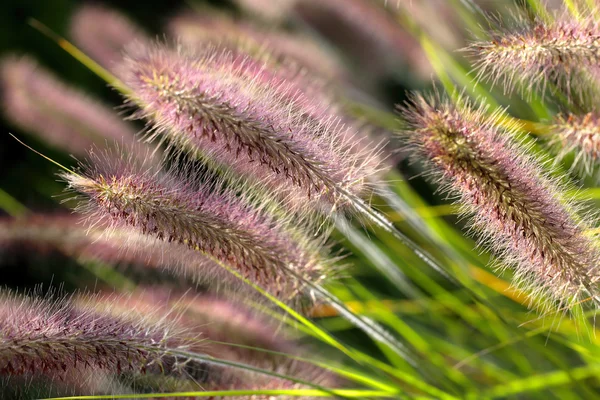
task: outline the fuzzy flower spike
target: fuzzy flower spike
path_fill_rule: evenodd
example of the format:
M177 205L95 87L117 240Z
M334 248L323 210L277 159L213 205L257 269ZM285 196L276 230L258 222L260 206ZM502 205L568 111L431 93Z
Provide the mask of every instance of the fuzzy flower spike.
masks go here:
M600 24L591 18L575 19L564 11L551 21L539 19L531 22L524 19L517 21L518 27L511 29L499 29L493 33L493 40L473 43L467 50L477 59L476 67L478 79L488 79L493 82L502 81L506 91L510 91L520 83L523 93L545 88L547 83L555 84L569 94L582 95L591 85L596 88L599 74L600 48Z
M572 168L579 171L580 175L595 175L595 179L600 179L598 172L598 165L600 165L600 115L595 112L591 112L580 115L574 114L562 114L557 117L551 127L553 135L550 144L558 150L558 154L557 161L562 159L569 154L574 154L574 159Z
M96 156L91 168L85 168L82 175L69 173L64 176L72 189L84 195L86 199L81 206L83 212L89 214L92 222L104 223L110 227L131 227L143 234L168 242L175 242L205 254L239 272L245 277L273 292L285 296L293 296L298 291L298 282L291 277L290 270L314 282L321 279L325 263L319 256L320 244L313 240L309 240L300 232L291 228L285 216L272 217L268 205L246 190L241 183L230 189L216 179L206 182L193 181L180 174L164 174L154 169L148 170L124 161L120 163L107 162L112 158Z
M58 299L21 297L9 292L2 292L0 296L0 375L14 375L34 374L55 377L77 369L96 368L118 374L127 371L161 373L174 372L175 358L169 355L169 349L185 349L185 343L179 333L170 326L158 321L151 323L144 317L132 312L116 315L109 312L109 306L97 307L90 305L77 305L67 298ZM88 295L89 304L94 304L94 299Z
M412 129L407 133L415 153L426 161L447 185L448 192L457 195L467 214L473 215L473 228L482 233L483 237L507 265L514 267L516 284L546 299L550 298L567 305L587 295L597 298L598 289L600 253L596 244L585 232L589 227L578 217L558 184L543 174L539 161L525 154L512 132L500 129L496 123L503 113L498 112L489 117L485 105L475 109L463 99L454 104L448 101L417 96L402 110Z
M260 63L240 53L235 53L210 45L199 53L181 48L174 50L162 44L150 48L144 47L130 52L123 74L127 85L133 90L130 100L141 108L134 116L149 119L154 135L166 135L179 148L208 158L228 167L241 176L266 183L274 193L287 199L292 204L311 204L310 197L319 197L334 205L343 193L362 194L366 190L366 179L375 172L369 158L357 153L359 134L348 134L349 127L339 118L315 107L305 92L292 90L294 82L287 81L268 69L267 63Z

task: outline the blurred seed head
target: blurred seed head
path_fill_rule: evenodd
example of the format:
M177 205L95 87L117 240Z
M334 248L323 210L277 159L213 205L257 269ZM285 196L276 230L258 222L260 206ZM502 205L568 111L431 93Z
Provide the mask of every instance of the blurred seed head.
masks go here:
M552 134L552 138L549 143L557 150L558 156L557 161L570 154L574 154L574 160L572 166L573 169L577 169L581 175L586 176L595 175L598 170L598 166L600 162L600 119L596 113L591 112L582 115L570 114L564 114L558 115L550 127Z
M149 270L164 271L215 291L240 292L247 296L253 295L213 260L198 253L184 244L168 243L142 234L130 228L120 227L107 231L101 226L89 226L81 216L60 214L52 215L35 214L25 218L0 218L0 248L9 251L22 249L31 252L47 253L56 252L79 261L86 262L102 261L142 276L146 275Z
M148 324L144 317L131 312L117 316L112 315L100 307L93 307L94 301L90 296L88 305L75 304L65 297L54 300L47 298L26 298L5 292L1 296L0 319L0 374L5 375L19 375L28 373L53 375L73 370L89 368L97 368L119 374L126 370L153 373L170 373L165 369L174 366L167 353L169 348L176 349L182 345L170 327L161 323Z
M241 48L251 56L273 63L291 65L299 69L304 69L314 81L319 77L341 81L348 79L348 72L346 68L332 51L322 46L308 36L279 29L266 29L242 20L237 20L229 15L212 10L206 9L200 14L183 13L170 20L167 29L173 37L192 48L200 49L210 43L217 44L234 52Z
M249 309L245 302L222 297L207 295L172 293L158 287L142 289L129 296L120 296L115 303L114 296L100 297L99 302L111 302L111 308L118 310L133 310L158 316L163 314L169 322L201 339L190 346L190 350L224 360L236 362L320 384L339 386L342 382L336 375L310 364L296 360L292 356L302 356L319 361L317 356L307 357L308 347L299 345L285 336L286 330L258 311ZM282 388L298 387L284 380L245 371L226 368L210 367L200 379L205 389ZM181 390L181 380L172 390Z
M395 75L398 69L408 65L412 66L414 71L429 79L431 72L431 68L418 42L394 19L394 15L384 7L384 2L365 0L330 0L326 1L310 0L299 0L294 3L293 11L297 17L308 24L340 49L347 56L360 72L357 80L358 84L370 86L376 85L382 77Z
M483 238L500 257L504 264L514 267L516 284L545 299L549 299L569 305L585 296L597 296L598 268L600 253L596 242L586 234L588 224L577 216L570 200L566 198L558 182L546 177L539 161L525 154L521 143L515 140L516 130L502 130L497 123L503 116L501 112L489 113L486 106L475 107L462 98L455 104L447 100L415 96L412 101L403 111L411 129L407 134L415 155L425 160L446 185L445 190L458 197L465 213L473 215L473 228L481 233Z
M71 19L70 33L75 43L79 47L96 62L113 73L118 71L118 66L123 60L125 47L135 42L144 43L150 43L149 39L144 31L125 16L117 11L95 4L86 4L78 9Z
M116 143L131 145L135 140L136 129L124 122L107 106L66 85L40 66L32 59L25 57L19 58L11 56L3 59L0 63L0 81L3 113L10 121L23 130L36 134L40 139L60 149L68 151L78 156L83 156L95 144L112 145ZM141 146L136 149L142 150Z
M234 3L242 10L246 13L267 23L274 25L283 23L289 16L289 13L293 5L298 0L279 0L275 1L267 0L233 0Z

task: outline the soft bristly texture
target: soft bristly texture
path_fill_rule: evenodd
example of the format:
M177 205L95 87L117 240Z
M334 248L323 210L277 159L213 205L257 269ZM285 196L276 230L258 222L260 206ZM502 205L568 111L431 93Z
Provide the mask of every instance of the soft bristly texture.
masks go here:
M106 231L100 226L87 226L82 216L61 214L51 215L35 214L26 218L0 218L0 249L22 249L42 253L54 251L83 262L92 261L102 261L138 273L143 274L149 269L164 271L217 291L238 291L250 296L249 290L245 290L239 281L226 272L213 260L189 248L185 244L168 243L139 233L132 229L123 227Z
M348 71L332 51L319 45L319 43L302 34L285 31L281 29L264 29L243 20L236 20L229 15L212 10L207 9L197 14L183 13L170 20L167 28L171 35L183 43L193 47L199 48L211 42L217 42L234 50L241 47L251 54L264 54L268 52L273 62L295 64L304 69L315 79L319 76L340 81L348 78Z
M208 355L218 359L241 363L317 384L325 384L329 387L341 385L341 380L334 374L311 364L293 359L292 356L303 356L318 361L320 357L307 355L308 349L287 338L283 327L279 327L271 320L257 311L251 311L244 303L210 295L179 294L166 291L160 287L148 287L129 296L118 298L116 302L113 296L99 297L97 302L111 304L111 308L117 311L136 310L142 313L150 313L156 316L164 315L170 320L170 316L176 317L172 322L191 334L196 335L200 340L190 347L190 351ZM258 389L303 387L283 380L247 371L212 367L202 379L202 383L205 390L254 388ZM182 381L171 382L163 380L159 386L162 390L182 390ZM267 351L277 352L282 354L272 354Z
M573 169L577 169L582 175L590 176L595 174L598 180L597 172L600 161L600 118L597 113L592 112L581 115L573 114L562 114L556 117L555 121L551 124L550 129L552 133L552 137L549 144L557 150L558 160L564 159L564 157L570 154L574 154L574 160L572 166Z
M121 119L113 110L63 83L28 57L18 58L13 56L2 59L0 66L0 79L3 114L14 124L25 131L36 134L39 138L58 148L66 150L78 156L84 156L93 144L112 146L116 144L123 145L130 145L135 142L136 129ZM141 145L135 148L141 156L144 151Z
M379 142L372 135L372 128L350 115L345 105L347 100L343 94L349 71L345 68L333 54L308 37L280 30L266 30L215 11L206 9L201 15L181 14L170 21L169 30L179 41L200 54L204 49L213 54L219 51L231 54L232 59L244 59L246 76L260 80L285 101L295 105L299 114L303 115L306 120L320 121L337 120L341 128L338 133L343 135L345 140L352 144L350 151L357 161L364 164L364 170L383 171L387 170L386 160L381 151L388 136L388 132L379 132ZM378 180L372 173L372 181ZM261 71L259 75L254 75L256 71Z
M392 14L384 8L384 2L368 0L330 0L326 1L310 0L296 0L293 9L295 14L343 51L358 68L360 72L358 84L370 86L376 85L380 77L397 74L398 70L404 66L409 64L424 77L430 77L431 67L418 43L394 18Z
M29 373L56 375L73 369L98 368L117 374L127 371L162 373L177 372L177 358L168 355L169 349L183 349L184 342L171 327L155 320L151 325L143 316L131 312L114 315L101 307L95 306L92 297L88 305L75 304L66 297L55 300L40 298L27 298L4 292L1 296L0 317L0 374L12 376Z
M482 233L485 241L501 258L504 264L514 267L516 284L529 290L533 295L541 294L541 300L548 298L569 305L587 295L597 298L598 290L600 253L597 242L585 233L589 225L574 212L571 199L566 198L558 182L545 176L539 161L524 153L513 131L499 128L496 122L504 116L499 111L489 116L486 106L474 107L462 98L455 103L449 101L415 96L402 112L410 125L410 130L406 132L415 154L426 161L447 185L446 190L457 196L466 213L473 216L473 228Z
M133 42L149 43L150 39L144 31L125 16L117 11L98 4L86 4L76 11L71 20L70 33L75 43L95 61L105 68L114 73L118 71L119 64L123 61L125 47Z
M97 367L87 366L89 367L76 369L71 368L66 371L60 370L60 372L43 374L29 372L18 375L0 375L0 395L2 399L11 400L37 399L57 397L100 395L135 393L120 381L110 372Z
M284 326L248 307L241 298L236 299L228 295L221 295L172 292L160 286L137 289L135 295L119 298L116 304L110 294L105 298L100 298L99 302L112 301L114 310L124 310L133 309L150 312L156 315L164 314L176 317L173 323L202 339L189 350L198 351L222 359L243 362L254 366L275 370L295 362L285 355L301 355L301 347L286 336L287 331ZM278 355L267 353L260 350L284 353L284 355ZM250 347L237 347L238 345Z
M563 90L570 96L585 97L598 92L598 85L600 53L600 26L592 17L576 19L564 10L551 21L539 18L531 22L523 18L516 21L516 27L495 30L491 32L493 39L473 43L466 49L476 61L477 79L494 83L501 82L504 86L505 91L509 92L517 88L524 94L529 94L536 89L543 93L546 87L554 85Z
M357 132L348 132L352 128L334 114L329 114L320 102L315 102L303 91L295 90L296 83L291 78L272 71L268 66L240 53L236 53L209 46L199 53L185 48L171 49L164 45L133 49L124 69L125 83L134 91L129 100L142 108L133 117L150 119L154 136L168 136L179 147L212 159L245 177L268 184L280 198L286 198L290 204L317 207L319 203L310 198L320 198L329 204L343 203L344 197L341 193L347 191L355 195L363 194L370 187L365 181L376 172L369 156L356 151L366 139ZM367 150L376 154L377 147Z
M269 202L251 193L240 183L229 188L215 177L205 176L195 180L185 176L186 171L163 173L153 168L148 169L124 160L118 163L110 163L111 157L97 156L81 174L71 173L63 174L70 188L84 195L80 208L92 221L112 227L130 227L145 235L167 242L175 242L207 255L236 270L248 279L285 298L293 297L302 283L293 277L294 273L313 282L319 282L327 272L327 261L321 257L321 240L307 238L300 229L292 228L285 215L273 215Z

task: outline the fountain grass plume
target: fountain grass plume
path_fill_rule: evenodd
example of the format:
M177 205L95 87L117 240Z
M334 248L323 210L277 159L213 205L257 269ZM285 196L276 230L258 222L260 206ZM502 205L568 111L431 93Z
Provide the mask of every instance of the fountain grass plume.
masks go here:
M288 357L302 354L302 347L284 336L284 330L259 312L250 310L243 302L207 295L173 293L161 287L146 287L129 296L120 296L115 303L114 296L100 296L97 302L110 304L111 308L120 312L132 309L157 316L164 315L177 317L171 322L200 339L189 347L191 351L220 359L239 363L318 384L338 384L342 383L335 375L314 365ZM211 366L205 376L200 377L203 387L213 389L271 388L301 387L284 379L235 368ZM167 385L174 384L173 390L182 391L181 381L171 382L163 380L160 384L161 390L172 389Z
M284 355L301 355L301 347L287 337L285 326L249 307L242 298L225 294L221 295L174 292L159 287L144 287L137 290L134 296L120 297L113 307L122 310L133 309L146 310L157 315L166 314L175 316L177 320L172 322L201 339L189 349L222 359L243 362L253 366L276 370L290 364L293 360ZM105 299L100 298L101 302L114 301L110 295ZM260 350L284 353L284 354L271 354Z
M375 86L382 76L390 76L396 74L398 69L406 65L415 66L415 71L428 77L431 71L430 66L417 40L398 23L391 12L385 8L385 2L366 0L331 0L327 1L307 0L299 0L294 3L293 12L295 17L299 18L317 31L341 50L360 71L356 82L361 85Z
M181 42L192 47L200 48L211 42L216 42L235 51L240 48L244 49L248 54L261 58L268 62L288 64L294 65L310 74L313 79L320 77L341 81L349 79L349 72L333 51L322 46L318 42L303 34L272 28L265 29L243 20L237 20L227 14L205 8L201 13L183 13L172 18L167 25L167 31Z
M75 369L97 368L119 374L125 371L165 374L176 372L177 360L168 354L170 349L185 349L185 342L177 331L167 324L154 321L150 323L143 316L131 312L118 315L111 313L105 308L94 306L94 296L88 296L88 305L76 304L69 298L31 298L19 296L9 292L5 292L0 295L1 300L0 315L0 374L12 376L30 373L53 376Z
M527 154L516 136L517 127L501 129L497 123L504 116L500 110L489 115L486 105L474 106L463 98L454 103L434 97L427 98L417 95L402 111L410 125L406 135L411 145L411 150L417 157L425 160L435 174L446 184L445 191L457 196L465 214L472 215L472 227L502 260L502 265L513 266L515 273L515 284L528 290L533 296L569 305L585 296L597 299L600 253L597 242L585 232L589 227L585 219L579 217L571 199L566 197L560 183L546 174L539 160Z
M88 226L80 215L59 215L35 214L25 218L0 218L0 249L24 249L41 253L55 252L82 262L92 262L99 261L113 265L126 271L144 275L150 270L164 272L213 290L241 292L250 297L253 292L246 290L239 280L231 276L215 261L190 249L185 244L168 243L142 234L133 229L124 227L115 228L108 231L99 226Z
M308 121L325 121L337 119L341 127L336 134L342 134L346 143L352 143L351 153L365 164L363 168L378 172L386 170L386 160L382 153L385 140L376 141L371 134L371 127L351 115L347 108L343 82L348 76L347 72L331 54L308 37L280 30L264 30L243 21L237 21L228 15L207 9L200 15L182 14L170 20L169 31L182 43L200 54L204 49L214 54L219 50L231 57L234 63L240 62L246 65L238 72L249 79L258 79L263 84L268 86L289 103L294 105L294 112L303 116Z
M141 108L133 117L149 119L152 129L152 137L167 136L181 148L200 154L230 168L237 173L253 180L268 183L278 196L287 198L291 204L316 205L310 198L321 198L331 205L341 201L340 189L359 195L368 190L367 178L375 173L369 157L356 151L362 139L358 132L349 133L344 121L321 108L322 103L313 104L305 92L295 90L294 81L288 82L270 70L268 66L249 57L222 49L217 46L209 46L199 53L182 47L173 49L161 44L151 47L143 47L131 52L124 69L125 82L133 90L129 100ZM379 149L373 148L368 151L376 154Z
M321 281L328 273L329 261L321 256L323 239L309 239L302 230L302 219L295 220L294 229L285 215L274 215L272 203L249 190L241 181L225 184L226 180L208 175L195 178L189 176L186 170L163 172L156 168L137 165L127 160L112 162L110 155L91 153L91 164L83 166L81 174L69 173L62 175L71 189L84 195L79 210L89 216L90 220L109 228L130 227L145 235L167 242L177 243L204 254L238 271L245 277L265 288L284 297L294 297L302 284L292 277L291 271L313 282Z
M77 9L71 20L70 33L75 43L93 59L105 68L113 72L118 71L118 66L123 60L125 48L133 42L151 42L144 30L128 19L125 15L101 5L93 4L87 4Z
M591 13L588 17L576 19L566 11L562 11L550 19L537 18L532 21L521 17L514 18L516 27L491 29L492 39L473 43L466 50L476 61L475 68L478 80L489 81L495 84L500 81L503 85L506 93L518 87L524 95L536 91L545 92L546 87L554 85L565 92L570 98L583 99L598 92L598 85L600 53L600 26Z
M3 113L12 123L24 130L36 134L43 140L54 146L71 152L78 156L84 156L93 144L107 144L118 143L129 145L135 142L136 129L122 120L108 107L86 96L82 93L66 85L36 63L33 59L26 57L18 58L13 55L2 59L0 63L0 79Z
M571 169L576 169L582 176L590 176L594 175L598 179L597 168L600 163L600 119L597 113L591 112L580 115L576 114L561 114L557 116L550 127L552 134L549 144L557 150L557 161L564 159L568 154L574 154L574 160Z

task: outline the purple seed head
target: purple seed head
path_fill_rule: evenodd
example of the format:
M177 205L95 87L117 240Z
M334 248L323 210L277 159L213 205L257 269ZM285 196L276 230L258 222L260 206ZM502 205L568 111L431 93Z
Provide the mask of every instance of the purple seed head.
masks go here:
M348 72L346 68L335 55L325 49L313 40L300 34L279 30L261 28L246 21L238 21L226 14L215 11L206 10L200 15L185 13L171 19L168 25L168 30L173 37L192 48L201 48L209 43L217 43L221 46L232 51L242 48L250 55L259 59L277 64L291 64L309 72L313 81L319 76L329 79L344 80L348 78Z
M106 224L110 227L132 227L142 234L167 242L174 242L205 254L216 260L229 266L256 283L283 296L292 296L297 293L300 283L290 275L290 270L312 281L323 279L326 263L320 256L321 247L318 241L310 240L299 230L292 229L286 216L273 217L270 211L271 205L255 196L240 184L228 189L216 179L209 183L202 183L186 178L181 174L162 174L154 170L145 170L125 161L116 166L97 157L92 167L88 167L82 175L70 173L64 176L71 188L85 196L82 211L91 216L91 220Z
M300 354L299 346L285 337L285 328L246 306L243 299L233 299L227 294L227 301L224 296L188 294L179 294L166 291L162 286L142 289L134 295L120 298L118 304L114 304L115 308L123 310L133 309L161 314L170 315L177 319L172 321L190 333L203 339L189 349L193 351L197 351L223 359L242 362L257 366L270 367L288 363L289 357L265 353L255 349L261 349L290 354ZM114 296L109 295L105 301L114 301ZM235 345L249 346L255 348L236 347ZM175 308L180 312L174 313Z
M557 116L550 128L553 134L550 144L558 150L558 156L557 160L562 160L567 154L574 154L574 161L572 167L579 170L582 175L593 175L598 170L597 167L600 162L600 118L597 113L592 112L581 115L571 114Z
M56 252L81 261L101 261L119 266L127 266L142 271L148 268L167 272L191 280L197 284L208 285L220 290L242 291L246 297L250 295L244 287L213 260L190 249L184 244L169 243L149 237L129 228L122 227L113 229L109 232L99 226L86 226L81 216L59 215L33 215L26 218L13 219L5 218L0 219L0 249L23 249L41 252Z
M505 265L514 266L516 283L534 294L548 295L551 299L568 304L584 295L597 296L598 266L600 255L597 245L586 233L588 226L576 213L557 182L545 176L538 160L526 155L514 137L514 132L500 129L496 122L504 116L499 112L489 116L486 106L475 108L462 99L456 104L442 100L417 97L403 110L412 130L407 133L415 154L424 159L446 184L449 192L458 196L460 204L464 205L466 213L473 215L473 227L482 233L483 238L500 257Z
M596 88L600 71L598 67L600 50L600 25L592 19L575 19L564 11L551 21L543 20L528 21L524 19L517 21L518 27L509 29L498 29L492 33L493 39L483 42L475 42L466 49L476 60L477 78L494 83L501 81L507 93L515 88L519 87L524 94L537 90L544 91L548 83L554 85L570 94L579 97L587 93L590 86Z
M394 19L394 15L384 7L384 2L368 0L331 0L327 1L309 0L299 0L294 3L293 12L301 19L334 44L359 67L360 75L357 83L363 85L371 77L375 78L392 73L404 64L418 66L415 70L429 78L430 65L427 61L424 53L416 40Z
M125 82L133 91L131 101L142 108L135 116L152 120L154 136L166 135L179 147L209 158L252 180L264 182L292 203L306 205L311 197L320 197L332 205L339 199L341 190L360 195L367 188L366 179L374 173L372 158L355 151L364 139L356 132L349 132L350 127L334 113L328 114L319 101L313 103L304 91L295 90L297 84L247 56L210 46L199 53L179 48L178 52L161 45L151 48L144 48L131 53L124 70ZM378 149L368 149L375 154Z
M58 300L23 298L10 293L3 293L1 297L0 316L0 374L5 375L37 374L54 376L74 369L97 368L118 374L127 371L166 373L167 362L172 364L167 354L169 349L181 348L183 342L179 342L174 331L169 326L159 322L148 323L144 317L131 312L127 314L113 315L105 309L94 306L94 298L88 297L88 304L75 304L68 299L62 298Z
M135 129L123 121L108 107L65 85L47 71L37 65L33 59L9 57L0 62L0 84L2 88L1 101L4 115L13 123L22 129L36 134L45 141L57 147L74 153L79 156L84 156L93 144L118 143L129 145L135 142Z
M136 25L126 17L117 11L109 9L103 6L87 4L78 9L71 19L70 33L75 43L93 59L105 68L113 72L117 70L118 65L123 61L124 49L132 43L149 43L150 40L140 27Z
M166 316L168 322L201 339L190 346L190 350L225 360L233 361L319 383L339 384L338 378L331 373L309 364L295 360L286 355L299 356L310 350L286 338L283 329L256 311L251 311L241 302L209 295L175 294L158 287L144 289L126 297L119 297L116 303L114 296L100 297L98 303L109 303L111 308L125 312L132 309L140 312ZM288 382L281 380L270 381L273 378L235 369L224 369L211 368L220 373L208 374L203 383L214 389L231 389L273 387L288 387ZM260 351L259 349L281 353L276 354ZM179 386L173 389L183 389Z

